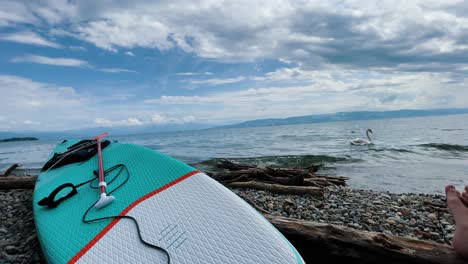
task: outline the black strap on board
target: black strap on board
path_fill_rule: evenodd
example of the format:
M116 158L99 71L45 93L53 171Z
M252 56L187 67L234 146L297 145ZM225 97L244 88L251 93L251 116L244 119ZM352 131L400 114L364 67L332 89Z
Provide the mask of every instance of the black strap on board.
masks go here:
M41 168L41 172L50 170L51 169L55 169L69 164L86 161L90 159L97 154L97 145L95 140L83 140L67 148L67 151L60 153L54 153L53 157L45 163L43 167ZM104 149L111 143L108 139L101 142L101 148Z
M45 206L49 208L55 208L63 201L69 198L78 193L76 187L71 183L64 183L56 188L55 190L51 192L49 196L44 198L38 202L38 205L43 206ZM55 199L56 195L65 188L72 188L71 192L64 196L56 200Z

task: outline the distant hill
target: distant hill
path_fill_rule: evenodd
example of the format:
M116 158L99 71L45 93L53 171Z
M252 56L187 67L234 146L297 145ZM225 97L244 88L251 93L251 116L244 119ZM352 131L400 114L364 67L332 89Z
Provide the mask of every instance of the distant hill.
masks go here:
M6 142L23 141L29 141L38 140L38 138L34 137L11 137L13 138L0 139L0 143L2 142Z
M215 126L207 124L190 123L184 124L168 124L112 127L96 127L76 129L64 131L24 131L4 132L0 131L0 138L25 137L30 137L33 135L43 140L53 139L76 138L90 137L104 132L108 132L113 136L124 135L181 131L226 128L232 128L255 127L283 125L329 122L361 120L396 118L430 116L464 114L468 114L468 108L460 109L442 109L420 110L375 111L337 112L339 113L301 116L296 117L253 120L231 125Z
M88 138L104 132L109 132L111 136L152 133L169 132L192 130L198 130L212 127L212 125L193 123L188 123L184 124L166 124L152 125L130 126L108 127L94 127L77 129L62 131L26 131L4 132L0 131L0 139L4 138L23 137L29 137L33 135L43 140L59 140L67 138Z
M80 129L65 131L71 134L80 135L81 137L88 136L86 137L97 135L104 132L108 132L112 135L124 135L139 134L152 133L171 132L193 130L198 130L213 127L210 125L194 123L187 123L185 124L167 124L149 125L129 126L107 127L95 127Z
M231 125L219 126L215 128L232 128L255 127L298 124L317 123L342 121L363 120L381 119L398 118L417 117L428 116L447 115L464 114L468 114L468 108L463 108L461 109L442 109L420 110L406 110L384 111L368 111L346 112L339 112L331 114L323 114L293 117L278 119L280 118L253 120Z

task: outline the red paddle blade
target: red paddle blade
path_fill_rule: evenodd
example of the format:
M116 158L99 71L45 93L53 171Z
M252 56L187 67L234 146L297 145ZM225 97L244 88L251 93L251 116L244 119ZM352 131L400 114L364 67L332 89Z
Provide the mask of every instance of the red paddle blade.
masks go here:
M101 134L94 137L93 139L95 140L99 140L109 135L109 133L107 132L105 132Z

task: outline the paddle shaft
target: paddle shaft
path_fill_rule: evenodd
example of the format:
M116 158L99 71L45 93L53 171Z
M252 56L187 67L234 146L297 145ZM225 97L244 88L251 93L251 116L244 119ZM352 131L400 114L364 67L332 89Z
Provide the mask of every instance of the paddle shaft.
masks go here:
M94 140L95 138L97 142L98 166L99 182L100 192L101 194L105 193L106 189L106 185L104 175L103 157L102 153L101 142L102 138L103 138L109 134L106 132L95 137Z
M101 145L101 138L98 138L97 141L98 158L99 176L99 180L100 182L104 182L104 174L103 161ZM100 186L100 191L101 193L105 193L106 187L103 185Z

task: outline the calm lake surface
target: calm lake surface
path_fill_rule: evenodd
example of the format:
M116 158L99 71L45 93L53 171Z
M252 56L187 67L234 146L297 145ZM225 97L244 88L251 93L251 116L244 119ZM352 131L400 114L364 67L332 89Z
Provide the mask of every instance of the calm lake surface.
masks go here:
M403 193L412 192L442 194L444 186L449 183L461 187L468 183L468 115L443 116L323 123L232 129L218 129L109 137L119 141L139 144L169 155L205 170L204 164L198 163L215 158L232 158L238 161L273 166L305 167L315 163L323 165L320 173L326 175L336 175L350 177L349 183L351 187ZM26 169L19 172L27 173L34 172L43 165L54 147L62 139L0 143L0 172L13 163L22 163ZM352 146L348 142L357 137L365 138L365 132L368 127L374 130L374 146Z

